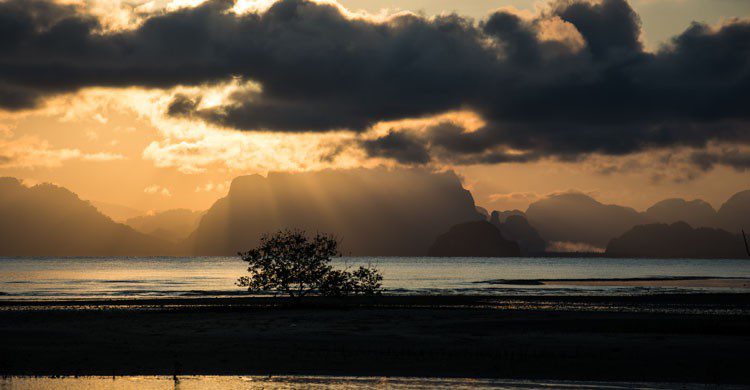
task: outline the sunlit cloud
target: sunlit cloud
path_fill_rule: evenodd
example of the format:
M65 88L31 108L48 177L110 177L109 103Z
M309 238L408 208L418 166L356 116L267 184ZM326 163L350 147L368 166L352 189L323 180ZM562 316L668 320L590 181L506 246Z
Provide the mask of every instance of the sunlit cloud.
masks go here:
M166 12L171 12L186 8L193 8L204 4L208 0L53 0L57 3L76 6L89 15L96 17L101 23L103 32L109 32L121 30L127 30L136 28L150 15ZM326 4L334 6L344 15L351 19L361 19L373 22L386 22L393 17L412 12L407 10L384 8L376 12L368 12L364 10L351 10L334 0L310 0L317 3ZM230 11L239 15L251 13L261 13L266 11L279 0L237 0Z
M540 40L547 41L555 41L563 43L576 51L581 51L585 46L585 40L581 34L573 24L562 20L559 16L551 16L549 17L541 18L538 23L538 36Z
M208 168L235 173L263 173L274 170L291 171L305 171L332 168L348 168L379 165L377 161L366 162L364 155L353 142L356 136L348 133L304 134L282 134L267 132L239 132L222 128L205 122L170 117L165 114L174 94L193 94L199 92L197 88L177 88L166 91L131 88L123 89L89 88L72 95L56 97L53 102L37 111L38 115L60 116L63 121L90 121L102 112L121 113L145 120L154 130L153 139L145 148L139 157L152 162L157 168L173 168L185 174L205 173ZM235 81L224 85L203 88L199 91L206 98L200 103L207 106L221 101L240 87ZM116 130L126 133L134 131L130 126ZM86 134L88 139L96 139L96 130L89 130L95 134ZM57 109L62 106L68 108L63 112Z
M510 192L512 193L492 194L488 197L491 202L504 201L517 201L532 202L537 200L543 197L543 196L533 192Z
M168 90L151 90L139 88L87 88L76 93L53 98L50 103L38 109L11 115L17 117L26 117L31 115L55 117L64 122L106 125L99 119L118 112L146 122L153 131L152 139L137 157L153 163L156 168L171 168L185 174L198 174L213 170L234 175L275 171L308 171L325 169L400 165L399 161L367 155L360 146L361 141L381 137L392 131L413 131L420 134L441 123L452 123L469 134L487 124L479 115L471 111L454 111L428 117L378 122L363 134L340 132L306 134L267 132L239 132L189 118L176 118L165 115L175 94L202 95L201 105L208 107L221 104L228 96L243 88L258 88L258 86L234 80L225 84L200 87L181 87ZM673 148L659 151L648 151L622 156L586 155L572 162L581 171L589 174L604 175L652 172L652 180L680 182L693 179L707 173L714 165L724 165L732 161L725 159L703 160L714 162L704 169L699 169L691 158L698 149L688 148ZM109 161L126 158L121 155L109 154L86 158L77 148L54 149L47 142L39 149L48 157L35 164L30 159L16 158L12 166L58 166L64 161L74 159L94 161ZM93 142L101 138L96 128L85 131L85 137ZM439 169L452 166L452 162L440 160L439 156L430 164ZM134 126L114 126L111 130L125 134L135 131ZM12 124L2 124L0 135L12 136ZM716 152L726 149L727 145L716 143L706 149ZM108 140L106 145L115 146L116 140ZM508 150L507 155L512 156L518 151Z
M10 126L6 124L0 123L0 139L5 138L9 138L13 136L14 132L12 131Z
M225 193L229 188L231 182L227 181L216 183L210 181L204 185L195 187L195 192L212 192Z
M83 160L90 161L96 161L101 162L110 161L123 160L124 156L117 153L100 152L96 153L92 153L82 154L81 157Z
M154 195L159 195L163 197L171 197L172 195L171 191L167 188L159 185L155 184L144 188L144 193Z
M6 140L0 139L0 168L23 168L27 169L42 168L52 168L59 167L65 162L71 160L77 160L97 162L120 160L125 158L119 154L103 152L91 153L85 153L75 148L54 148L48 141L32 136L23 136L19 138L11 140Z

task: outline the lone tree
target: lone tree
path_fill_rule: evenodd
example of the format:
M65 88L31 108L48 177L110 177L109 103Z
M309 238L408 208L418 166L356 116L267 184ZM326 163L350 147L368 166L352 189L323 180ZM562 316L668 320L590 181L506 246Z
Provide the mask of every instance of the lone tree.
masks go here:
M353 272L333 269L330 264L331 258L340 256L337 239L330 235L318 233L310 239L302 230L282 230L270 235L266 234L262 236L258 247L247 252L238 254L248 265L249 276L240 277L237 282L238 287L247 287L250 292L282 292L296 299L316 291L325 296L344 296L357 294L366 295L376 295L382 292L381 286L382 276L377 269L366 267L361 267Z

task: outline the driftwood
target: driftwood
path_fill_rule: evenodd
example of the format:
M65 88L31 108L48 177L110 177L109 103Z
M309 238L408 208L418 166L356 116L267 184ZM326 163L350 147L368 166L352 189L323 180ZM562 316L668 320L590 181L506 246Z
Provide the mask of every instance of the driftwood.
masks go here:
M748 246L748 242L745 234L744 229L741 229L745 246L746 251L748 255L749 258L750 256L750 247Z

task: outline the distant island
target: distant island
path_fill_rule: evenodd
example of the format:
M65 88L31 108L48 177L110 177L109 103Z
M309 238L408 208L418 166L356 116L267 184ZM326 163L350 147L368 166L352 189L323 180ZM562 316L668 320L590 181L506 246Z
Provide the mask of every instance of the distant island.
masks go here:
M720 229L702 227L695 229L683 221L670 224L652 224L636 226L621 236L610 241L606 250L606 255L612 257L678 258L742 258L747 256L741 234L732 234Z
M471 193L464 189L458 176L452 172L438 173L423 169L403 169L394 171L383 169L354 169L299 173L270 173L266 178L259 175L242 176L233 180L227 196L217 201L202 218L197 228L185 242L190 252L199 255L231 255L244 248L255 246L263 233L284 228L297 228L313 232L318 231L330 232L340 238L342 254L359 256L424 256L435 238L456 224L484 219L477 210Z
M134 256L175 255L181 253L173 243L136 231L130 227L113 221L98 211L95 207L67 189L48 184L27 187L14 178L0 178L0 255L7 256Z
M430 247L428 251L428 256L437 257L509 257L520 256L521 252L519 246L516 242L505 239L498 228L492 224L486 221L476 221L474 222L468 222L451 227L449 231L437 237L435 241Z

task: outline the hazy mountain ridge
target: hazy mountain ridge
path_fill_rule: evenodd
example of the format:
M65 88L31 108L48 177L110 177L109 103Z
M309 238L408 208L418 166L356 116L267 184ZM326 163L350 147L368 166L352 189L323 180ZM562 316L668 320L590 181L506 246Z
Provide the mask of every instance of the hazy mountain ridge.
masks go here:
M505 215L495 211L492 212L489 222L499 229L504 238L516 242L519 246L523 255L542 254L546 249L546 242L532 225L527 220L523 213L517 214L516 210Z
M177 242L184 240L195 230L201 218L206 212L184 209L173 209L127 219L125 224L142 233L170 241Z
M646 210L644 213L651 221L669 224L682 221L694 226L707 227L718 227L719 221L717 211L708 203L700 199L689 201L679 198L673 198L658 202Z
M447 232L438 236L428 250L428 256L435 257L514 257L522 255L518 243L506 239L497 227L486 221L473 221L452 226Z
M176 248L168 242L136 232L130 227L115 222L101 213L92 205L67 189L50 184L41 184L28 188L15 178L0 178L0 255L11 256L67 256L164 255L176 253Z
M390 171L385 169L356 169L345 171L328 171L305 173L272 173L265 177L255 175L238 177L233 182L227 197L220 199L205 214L186 210L175 210L129 219L130 226L117 223L67 189L48 184L26 187L14 178L0 178L1 255L168 255L180 253L198 255L230 255L253 246L261 234L283 228L299 228L336 234L341 240L345 255L424 256L436 238L460 223L487 220L453 172L437 173L419 169ZM541 253L539 248L562 242L576 243L603 248L615 239L633 237L631 230L640 226L688 220L690 226L701 227L697 222L729 231L724 236L736 236L744 221L750 222L750 190L733 195L716 211L706 202L699 200L668 199L657 203L644 212L621 206L602 204L588 195L577 193L559 194L534 203L526 211L493 212L490 220L506 239L518 243L524 255ZM698 235L709 234L709 230L695 229ZM171 243L186 237L176 245Z
M701 227L695 229L685 222L678 222L671 224L659 223L635 226L623 235L611 240L607 247L606 255L612 257L679 258L746 258L747 256L742 238L739 234L733 234L721 229Z
M631 208L617 205L605 205L582 193L565 193L552 196L533 203L527 208L526 215L530 224L535 227L546 241L575 242L581 242L603 248L613 238L622 234L634 226L650 222L647 217Z
M720 207L717 213L719 220L720 227L731 232L737 232L741 229L750 230L750 190L745 190L737 193L732 196Z
M117 222L123 222L129 219L144 215L144 211L123 205L116 204L112 203L89 200L90 203L106 216Z
M750 191L744 191L731 196L717 212L708 202L698 199L688 201L678 198L667 199L656 203L643 212L624 206L603 204L587 194L577 193L564 193L551 196L531 204L525 213L516 210L496 212L501 217L524 214L531 225L538 230L542 238L549 242L578 243L603 248L613 239L619 237L636 226L658 223L671 224L678 222L685 222L692 226L701 227L719 228L733 234L738 233L744 224L750 226Z
M344 254L418 256L425 255L429 246L437 235L460 223L485 219L476 209L472 196L462 185L458 177L453 172L437 173L421 169L405 169L394 171L383 169L355 169L301 173L270 173L266 178L256 175L238 177L232 182L228 195L214 203L188 241L196 254L207 255L231 254L253 247L261 234L284 228L295 228L332 233L340 237Z

